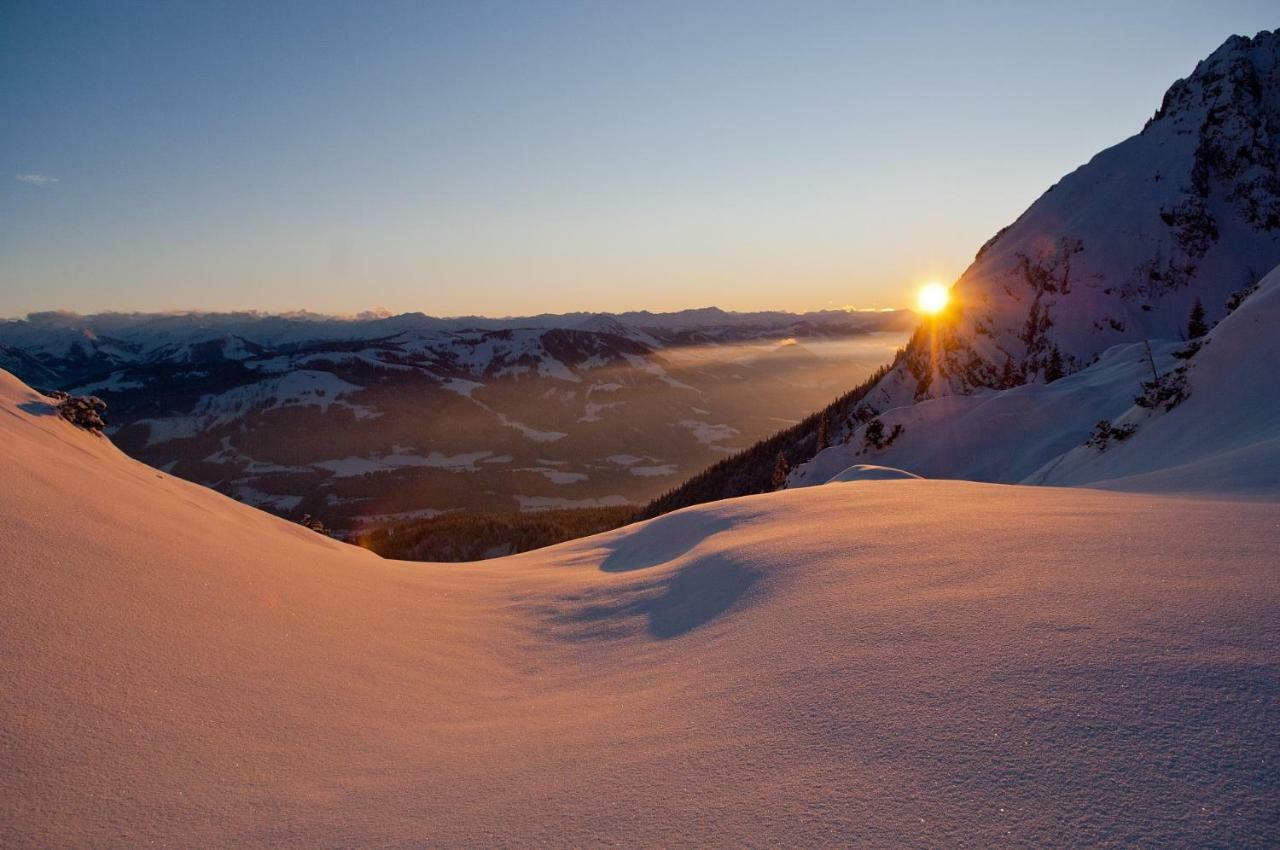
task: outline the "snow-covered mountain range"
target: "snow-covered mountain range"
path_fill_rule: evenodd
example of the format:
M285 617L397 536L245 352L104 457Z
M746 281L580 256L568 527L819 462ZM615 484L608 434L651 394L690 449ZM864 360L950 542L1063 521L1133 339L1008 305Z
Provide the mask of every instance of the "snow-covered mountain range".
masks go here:
M573 315L501 319L436 319L419 315L353 319L216 314L82 316L51 312L0 325L0 364L34 385L100 396L107 402L111 437L134 457L286 516L309 514L336 528L429 516L450 509L509 510L622 504L645 500L715 459L777 429L868 373L904 342L910 317L902 312L732 313L710 309L670 314Z
M651 312L546 314L524 317L490 318L476 316L439 318L417 313L339 317L301 312L290 314L185 312L163 313L107 313L84 315L62 310L33 313L21 319L0 320L0 366L31 381L87 381L120 369L163 363L202 363L224 359L241 360L264 351L291 351L331 344L392 340L403 336L435 341L436 348L447 349L452 334L482 331L564 330L620 336L655 348L697 343L723 343L807 337L837 337L909 327L911 317L908 312L831 310L799 314L780 311L737 313L711 307L668 313Z

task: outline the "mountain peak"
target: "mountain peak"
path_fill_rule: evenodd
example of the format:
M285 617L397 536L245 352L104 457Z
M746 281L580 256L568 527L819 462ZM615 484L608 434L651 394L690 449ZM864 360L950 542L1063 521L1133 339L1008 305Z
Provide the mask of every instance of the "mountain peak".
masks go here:
M1201 66L1210 65L1230 57L1248 54L1256 54L1260 51L1270 51L1273 58L1280 47L1280 31L1262 30L1252 37L1236 34L1229 36L1222 45L1201 62L1197 68L1197 73Z
M1231 105L1255 107L1267 99L1275 109L1277 75L1280 75L1280 31L1263 31L1252 37L1232 35L1216 50L1198 64L1190 76L1177 81L1167 90L1159 109L1148 124L1148 128L1157 122L1187 114L1208 113Z

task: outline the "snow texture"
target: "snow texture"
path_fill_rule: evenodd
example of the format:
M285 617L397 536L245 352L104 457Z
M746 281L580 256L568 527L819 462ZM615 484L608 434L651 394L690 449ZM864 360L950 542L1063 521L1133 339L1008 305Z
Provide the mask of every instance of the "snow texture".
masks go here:
M863 481L719 502L537 552L469 566L391 563L127 459L108 442L61 421L44 398L0 372L0 563L5 591L0 596L0 844L7 846L834 846L1007 846L1274 847L1280 840L1280 739L1274 733L1280 701L1280 579L1275 558L1280 504L929 480Z

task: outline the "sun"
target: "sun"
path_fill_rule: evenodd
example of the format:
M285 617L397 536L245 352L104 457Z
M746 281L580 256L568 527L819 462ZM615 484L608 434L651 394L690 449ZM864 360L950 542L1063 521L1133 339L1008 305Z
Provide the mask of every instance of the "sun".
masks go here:
M917 297L917 306L919 311L925 314L932 315L939 313L947 307L950 297L949 288L938 282L931 282L924 285L920 290Z

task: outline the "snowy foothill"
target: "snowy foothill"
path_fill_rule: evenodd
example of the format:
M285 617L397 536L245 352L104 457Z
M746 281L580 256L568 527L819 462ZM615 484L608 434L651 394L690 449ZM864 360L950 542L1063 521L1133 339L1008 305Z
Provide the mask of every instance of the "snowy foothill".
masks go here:
M152 445L199 434L215 427L233 422L253 410L269 411L292 407L314 406L325 412L332 406L347 408L359 419L375 419L382 415L377 410L345 401L343 397L357 392L364 388L342 380L332 373L313 370L299 370L217 394L209 394L201 397L189 415L173 416L137 420L150 428L148 443Z

